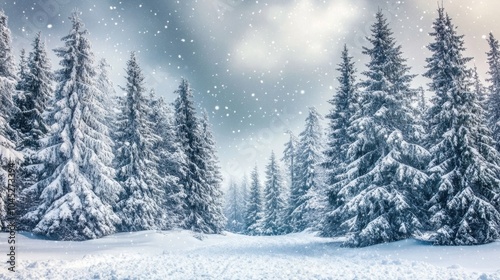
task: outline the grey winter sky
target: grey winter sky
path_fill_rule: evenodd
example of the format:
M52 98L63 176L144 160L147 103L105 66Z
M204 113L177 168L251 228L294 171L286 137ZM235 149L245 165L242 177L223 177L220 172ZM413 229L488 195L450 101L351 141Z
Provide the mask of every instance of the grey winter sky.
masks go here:
M21 47L29 49L34 33L41 31L49 50L63 45L60 40L70 29L69 15L75 8L79 10L89 32L96 60L103 57L113 66L111 77L115 85L124 85L124 67L130 51L136 51L147 80L147 86L171 102L181 77L188 78L194 89L196 103L209 113L218 147L221 166L225 178L249 173L256 163L262 172L272 149L280 156L287 138L284 132L290 130L297 134L302 130L308 107L314 106L325 115L330 108L327 102L334 95L336 86L336 70L342 46L346 43L357 62L358 78L364 78L360 73L365 69L366 57L361 53L377 9L381 9L387 18L414 74L419 74L414 84L425 88L428 81L420 76L424 71L425 59L430 54L425 47L431 40L428 34L436 14L437 0L394 1L344 0L256 0L252 1L234 0L143 0L96 0L92 1L64 0L48 0L36 1L20 0L0 2L9 19L17 59ZM464 34L467 50L466 55L474 57L471 66L476 65L482 80L486 78L486 36L490 31L500 39L500 26L498 20L499 0L443 0L444 6L458 28L459 34ZM53 68L58 68L58 59L51 53Z

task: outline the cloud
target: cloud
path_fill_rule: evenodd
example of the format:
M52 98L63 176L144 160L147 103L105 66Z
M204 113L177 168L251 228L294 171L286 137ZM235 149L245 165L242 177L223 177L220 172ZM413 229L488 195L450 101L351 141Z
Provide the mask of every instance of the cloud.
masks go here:
M356 22L360 14L358 8L346 0L328 2L319 4L314 0L300 0L290 4L271 4L263 10L257 10L256 20L249 24L239 40L235 42L233 52L236 57L234 62L237 67L253 69L270 69L296 63L314 65L325 61L337 45L336 41L347 33L350 25Z

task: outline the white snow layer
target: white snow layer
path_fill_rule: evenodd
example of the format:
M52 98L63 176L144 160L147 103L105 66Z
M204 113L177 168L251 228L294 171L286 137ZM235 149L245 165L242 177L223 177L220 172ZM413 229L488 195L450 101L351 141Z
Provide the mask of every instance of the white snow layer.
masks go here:
M16 273L8 271L4 260L0 274L0 279L204 279L500 279L500 242L477 246L434 246L411 239L387 244L382 244L364 248L342 248L338 240L317 237L313 234L307 232L282 236L246 236L229 233L222 235L205 235L202 240L195 238L193 233L189 231L174 230L165 232L155 231L146 231L116 234L99 239L81 242L44 240L27 234L18 234L16 242ZM0 233L0 250L7 251L7 233ZM7 260L6 254L2 253L0 258Z

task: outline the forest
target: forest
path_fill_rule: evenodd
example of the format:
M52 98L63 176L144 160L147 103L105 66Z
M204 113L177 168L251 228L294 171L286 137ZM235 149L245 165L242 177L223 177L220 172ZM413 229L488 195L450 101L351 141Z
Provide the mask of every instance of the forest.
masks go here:
M16 61L6 14L0 11L0 155L2 184L0 206L1 229L6 231L6 221L14 216L17 228L57 240L81 240L94 239L120 232L182 228L201 234L221 234L224 230L251 235L277 235L314 230L324 237L346 236L345 247L360 247L412 238L423 239L437 245L472 245L490 243L500 238L500 55L498 40L490 33L487 39L490 49L485 57L489 65L488 87L483 86L476 70L469 65L472 58L464 56L465 42L451 18L441 6L432 25L425 76L430 83L414 89L411 82L415 77L382 11L376 13L363 53L370 60L359 73L347 45L343 49L337 71L338 86L330 100L330 113L322 117L314 107L310 108L303 131L296 137L291 131L282 156L270 154L262 186L257 165L248 177L230 182L225 196L214 136L207 112L198 112L188 79L181 79L173 104L168 104L152 89L148 88L136 53L132 51L126 65L126 74L121 93L116 93L109 77L109 66L104 58L96 62L86 29L77 11L70 15L71 29L61 40L62 46L54 50L59 60L59 69L53 71L41 32L36 35L28 52L22 50ZM7 211L9 167L12 163L16 168L16 212ZM325 129L321 125L323 117L328 124Z

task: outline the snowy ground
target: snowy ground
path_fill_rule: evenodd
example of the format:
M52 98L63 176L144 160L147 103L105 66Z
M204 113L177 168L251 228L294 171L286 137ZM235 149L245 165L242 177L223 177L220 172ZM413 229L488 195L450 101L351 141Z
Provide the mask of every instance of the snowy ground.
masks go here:
M224 235L208 235L202 240L196 239L190 231L170 231L166 232L145 231L141 232L116 234L97 240L77 242L48 241L18 234L16 242L18 246L16 252L18 264L16 273L9 272L4 261L0 275L0 279L183 279L500 279L500 242L480 246L462 247L436 247L413 240L409 240L357 249L339 247L340 243L331 239L319 238L310 233L304 233L273 237L250 237L228 233ZM0 258L7 259L7 234L0 233Z

